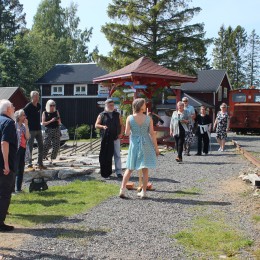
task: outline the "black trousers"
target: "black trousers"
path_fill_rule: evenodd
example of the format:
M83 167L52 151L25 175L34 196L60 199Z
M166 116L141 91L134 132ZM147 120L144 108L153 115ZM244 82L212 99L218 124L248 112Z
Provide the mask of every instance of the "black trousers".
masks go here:
M3 170L2 168L0 171L0 225L4 223L8 210L10 203L11 199L11 195L13 190L15 179L15 174L12 170L8 175L4 175Z
M22 184L24 171L25 163L25 155L26 149L20 146L17 152L16 163L16 189L17 191L21 191Z
M178 158L181 159L182 159L183 147L185 139L185 131L183 127L179 125L179 134L178 136L174 136L176 145L176 149L178 154Z
M202 133L204 134L198 133L198 148L197 153L200 154L201 154L202 150L202 140L203 142L203 153L208 154L209 146L209 137L207 133Z

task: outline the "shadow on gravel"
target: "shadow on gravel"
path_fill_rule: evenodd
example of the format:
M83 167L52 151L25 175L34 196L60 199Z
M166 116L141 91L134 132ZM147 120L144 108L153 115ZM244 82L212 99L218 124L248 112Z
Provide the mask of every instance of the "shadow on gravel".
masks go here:
M29 251L21 250L20 248L19 252L23 253L21 254L25 254L28 256L12 256L4 255L4 257L8 257L8 259L13 260L27 260L44 259L50 259L67 260L78 260L78 258L70 257L63 256L55 254L40 253L36 254L38 253L34 251ZM11 251L14 252L15 252L15 250Z
M78 229L55 228L46 228L30 229L16 228L13 233L19 233L28 234L39 237L52 238L64 239L69 238L75 239L79 238L83 238L97 236L105 236L108 232L104 230L97 230L93 229L87 230L82 230L82 228Z
M198 162L188 161L183 162L186 164L196 164L211 165L217 165L230 164L230 162Z
M181 183L179 181L171 180L173 179L161 178L157 178L151 177L153 178L149 178L149 181L154 182L161 182L176 183Z
M209 205L222 206L227 206L232 204L229 202L225 202L209 201L205 201L182 199L158 198L147 198L147 200L151 200L152 201L165 203L174 204L194 205L198 205L205 206Z

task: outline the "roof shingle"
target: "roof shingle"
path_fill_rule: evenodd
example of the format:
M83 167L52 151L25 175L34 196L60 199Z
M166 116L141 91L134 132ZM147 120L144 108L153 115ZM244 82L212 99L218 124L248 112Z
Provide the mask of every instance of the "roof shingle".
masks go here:
M39 79L36 82L36 84L74 84L78 83L79 84L86 83L90 84L93 83L93 78L103 75L107 73L108 72L99 67L94 63L75 63L73 64L57 64Z
M203 71L198 71L198 80L194 83L183 83L181 86L181 90L185 92L187 91L190 92L216 92L221 84L226 74L226 70L201 70Z

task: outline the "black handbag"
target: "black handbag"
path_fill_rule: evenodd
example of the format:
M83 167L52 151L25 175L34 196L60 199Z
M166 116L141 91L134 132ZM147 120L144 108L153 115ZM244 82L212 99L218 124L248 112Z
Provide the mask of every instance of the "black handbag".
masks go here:
M34 191L43 191L48 189L48 186L45 180L43 179L45 178L36 178L32 179L32 180L29 187L29 191L30 193Z

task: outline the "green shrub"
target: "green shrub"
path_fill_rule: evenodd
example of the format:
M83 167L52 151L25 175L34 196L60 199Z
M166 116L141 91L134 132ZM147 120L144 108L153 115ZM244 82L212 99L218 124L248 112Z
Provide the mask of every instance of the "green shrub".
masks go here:
M90 126L86 124L83 124L77 128L77 133L78 139L86 139L90 138Z

